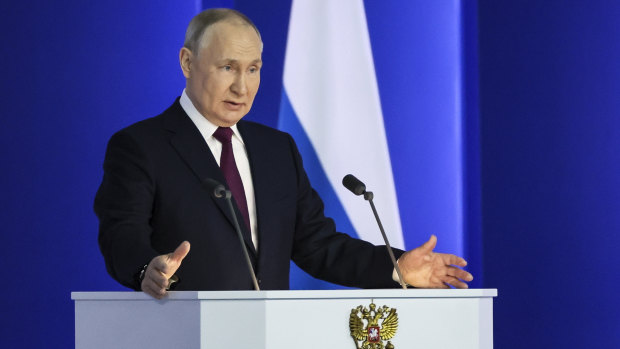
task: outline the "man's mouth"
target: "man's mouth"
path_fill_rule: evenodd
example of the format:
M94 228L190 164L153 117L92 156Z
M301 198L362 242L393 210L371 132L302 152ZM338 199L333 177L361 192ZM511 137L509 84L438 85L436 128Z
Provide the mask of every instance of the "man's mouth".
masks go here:
M232 101L225 101L225 104L227 108L232 110L236 110L240 109L243 105L243 103L236 102Z

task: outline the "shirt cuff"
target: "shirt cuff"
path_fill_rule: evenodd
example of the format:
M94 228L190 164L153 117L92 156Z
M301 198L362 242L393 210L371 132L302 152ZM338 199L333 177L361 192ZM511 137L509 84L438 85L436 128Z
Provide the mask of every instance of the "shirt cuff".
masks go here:
M392 277L392 279L396 282L400 284L400 280L399 279L398 274L395 268L393 268Z
M392 277L393 281L397 282L400 286L400 280L398 276L398 271L397 273L396 268L393 268ZM399 267L399 260L398 258L396 262Z

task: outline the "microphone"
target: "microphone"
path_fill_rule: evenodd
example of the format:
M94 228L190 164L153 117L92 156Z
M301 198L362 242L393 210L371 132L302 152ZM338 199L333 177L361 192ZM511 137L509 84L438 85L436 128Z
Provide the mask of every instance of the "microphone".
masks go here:
M364 184L358 179L354 176L350 174L348 174L343 178L342 183L345 187L358 196L363 194L366 192L366 188Z
M400 283L403 289L408 289L403 279L402 274L394 255L386 235L384 229L373 202L374 193L366 191L366 185L350 173L343 178L342 183L346 188L358 196L364 194L364 199L368 201L370 205L380 230L390 257L392 261L394 267L397 273Z
M225 189L223 185L217 181L211 178L207 178L203 180L202 186L215 198L218 199L224 198L226 201L233 219L234 226L236 230L244 255L254 286L255 290L260 291L258 283L244 240L235 211L233 207L231 199L232 195L230 191Z

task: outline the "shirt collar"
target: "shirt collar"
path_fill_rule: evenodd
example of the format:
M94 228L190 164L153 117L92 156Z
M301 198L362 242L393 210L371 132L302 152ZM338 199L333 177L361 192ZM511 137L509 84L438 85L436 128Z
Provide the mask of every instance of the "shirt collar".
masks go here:
M218 126L212 123L197 110L184 89L181 96L180 101L181 106L186 113L199 130L205 140L213 137L213 133L217 130ZM233 136L243 143L243 140L239 132L236 124L230 127L233 131Z

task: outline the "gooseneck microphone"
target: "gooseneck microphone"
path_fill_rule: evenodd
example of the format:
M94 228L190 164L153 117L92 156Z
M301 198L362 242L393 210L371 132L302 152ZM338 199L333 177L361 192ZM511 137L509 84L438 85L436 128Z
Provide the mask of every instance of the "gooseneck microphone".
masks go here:
M366 187L363 182L362 182L354 176L349 174L343 178L342 183L346 188L358 196L364 194L364 199L368 201L371 207L379 227L387 249L393 264L398 276L400 283L403 289L407 289L406 285L403 279L402 274L394 255L387 237L375 207L373 200L374 196L372 192L366 191Z
M366 188L364 184L358 179L354 176L350 174L348 174L343 178L342 183L345 187L358 196L363 194L366 193Z
M232 200L231 199L232 195L230 191L225 189L223 185L217 181L211 178L207 178L203 180L202 186L215 198L218 199L224 198L228 205L231 214L233 218L233 221L247 264L254 286L255 290L260 291L256 276L244 241L236 214L232 204Z

